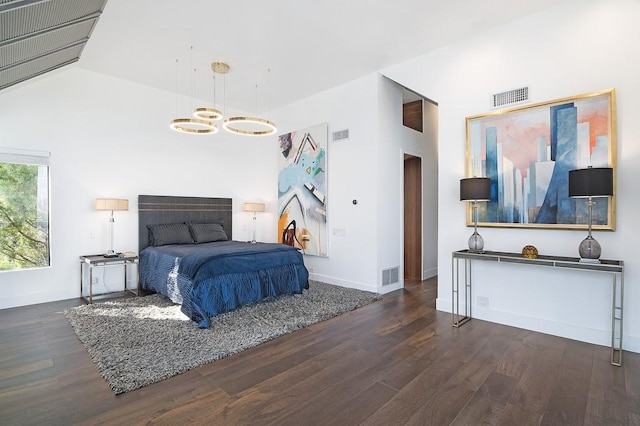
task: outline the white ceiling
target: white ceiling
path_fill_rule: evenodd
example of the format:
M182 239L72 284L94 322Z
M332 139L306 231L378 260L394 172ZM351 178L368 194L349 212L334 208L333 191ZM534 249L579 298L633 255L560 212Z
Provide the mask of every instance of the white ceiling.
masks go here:
M552 6L560 0L407 0L391 1L369 0L245 0L226 1L205 0L109 0L77 65L91 70L199 99L214 101L213 73L209 65L214 61L226 61L232 69L224 78L218 74L216 89L216 107L227 106L249 112L259 113L282 106L435 49Z

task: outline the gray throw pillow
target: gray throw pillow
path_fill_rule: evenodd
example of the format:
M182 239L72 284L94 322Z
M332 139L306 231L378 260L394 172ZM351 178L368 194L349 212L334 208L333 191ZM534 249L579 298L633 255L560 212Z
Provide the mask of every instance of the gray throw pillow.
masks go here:
M167 224L147 225L150 232L150 239L151 245L156 246L175 244L189 244L194 243L190 233L188 225L183 223L174 223L172 224Z
M218 223L189 223L189 227L191 231L191 235L195 243L201 243L223 241L227 241L228 237L222 225Z

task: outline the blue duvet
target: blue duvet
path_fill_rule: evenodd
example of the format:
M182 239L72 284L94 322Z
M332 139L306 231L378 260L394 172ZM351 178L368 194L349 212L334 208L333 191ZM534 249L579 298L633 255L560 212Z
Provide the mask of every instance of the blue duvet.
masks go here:
M281 244L269 243L250 243L234 241L222 241L211 243L161 246L144 248L140 254L140 282L143 289L152 290L168 297L174 302L182 305L182 312L198 323L201 328L209 328L211 317L246 304L282 294L302 293L303 289L308 288L308 271L304 265L301 253L293 247Z

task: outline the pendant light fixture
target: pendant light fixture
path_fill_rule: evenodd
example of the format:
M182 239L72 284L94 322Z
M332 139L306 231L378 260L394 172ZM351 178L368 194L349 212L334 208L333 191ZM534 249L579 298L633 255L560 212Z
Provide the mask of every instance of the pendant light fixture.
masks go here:
M216 74L222 74L225 79L225 90L224 97L226 102L226 74L230 71L230 67L227 63L221 62L213 62L210 67L214 74L214 107L201 107L195 108L193 114L195 118L178 118L171 121L170 128L183 133L194 134L213 134L218 132L218 126L214 121L222 120L224 114L220 110L216 108ZM222 127L229 132L241 135L254 136L265 136L273 134L277 131L276 125L272 122L264 118L244 116L237 116L224 119ZM257 85L256 87L256 111L257 109ZM177 79L177 65L178 61L176 59L176 81ZM192 63L193 61L193 47L191 47L192 51ZM176 97L178 91L176 82Z
M276 124L268 120L256 117L245 117L239 116L237 117L231 117L224 120L223 124L223 128L229 132L243 135L256 136L262 136L274 134L277 130ZM264 126L264 130L254 130L251 128L241 128L242 125L256 126L254 125Z
M250 136L265 136L273 134L277 131L277 126L272 122L266 119L257 117L238 116L236 117L231 117L224 120L223 125L224 129L232 133ZM256 87L256 112L258 108L257 95L257 84ZM270 68L268 71L270 77Z
M194 111L194 116L199 119L211 121L217 121L223 119L223 113L215 107L216 105L216 74L226 74L230 69L229 65L223 62L213 62L211 65L211 70L213 71L214 93L214 108L204 107L196 108Z
M215 119L204 115L197 115L194 111L195 118L176 118L170 122L170 128L181 133L205 135L217 133L218 129L217 125L211 121ZM192 98L194 93L193 86L193 81L195 77L196 70L193 66L193 46L191 46L191 67L193 70L194 75L192 77ZM176 58L176 95L177 97L178 61ZM222 118L222 114L219 113L219 118ZM197 111L202 108L198 108Z
M170 124L170 128L174 130L182 133L195 134L215 134L218 130L216 124L206 120L191 118L178 118L172 120Z
M205 120L216 121L222 119L223 115L220 111L214 108L201 107L195 109L193 115L198 118Z

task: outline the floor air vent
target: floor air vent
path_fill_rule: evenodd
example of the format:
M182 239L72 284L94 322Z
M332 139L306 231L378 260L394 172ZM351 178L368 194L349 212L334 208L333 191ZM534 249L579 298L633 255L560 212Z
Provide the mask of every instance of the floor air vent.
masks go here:
M345 129L339 131L333 132L333 141L337 141L347 139L349 138L349 129Z
M393 268L387 269L382 271L382 284L383 286L393 284L398 282L399 280L399 267L395 267Z
M510 105L518 104L529 100L529 92L528 87L523 87L521 88L515 89L495 94L492 95L492 108L497 108Z

